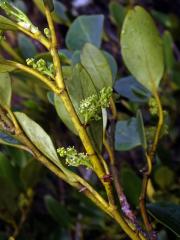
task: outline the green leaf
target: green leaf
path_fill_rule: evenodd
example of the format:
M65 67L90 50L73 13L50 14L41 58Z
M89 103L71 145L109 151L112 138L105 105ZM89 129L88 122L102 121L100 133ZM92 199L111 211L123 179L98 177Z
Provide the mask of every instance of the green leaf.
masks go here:
M84 123L84 119L82 115L80 114L79 109L80 104L81 100L82 100L92 95L97 93L96 89L92 80L86 70L81 64L77 64L74 68L68 67L64 67L63 70L65 82L68 92L76 111L82 123ZM87 130L94 146L97 151L101 151L102 146L103 130L103 124L102 119L98 121L96 121L90 122L89 126L88 126ZM58 98L60 97L55 96L55 106L58 114L67 127L74 133L77 134L69 114L65 108L63 102Z
M17 30L17 25L12 21L5 17L1 15L0 16L0 29L3 30L7 31L8 30L13 30L13 31Z
M68 129L76 135L78 135L78 133L77 133L75 128L74 127L73 123L69 114L65 107L63 102L62 101L59 96L55 95L54 96L54 102L55 108L59 117L62 121L68 128Z
M59 166L60 162L57 155L56 151L52 142L50 138L46 132L35 122L31 119L25 114L20 112L15 112L15 115L22 128L26 134L35 146L46 156L58 166Z
M126 9L123 6L116 2L110 2L109 6L110 16L113 23L120 29L123 23L124 18L126 13Z
M83 47L85 43L91 43L97 47L99 48L101 44L101 39L102 35L104 18L103 15L92 15L88 16L84 15L86 16L81 16L77 17L70 27L66 36L66 45L69 49L74 50L81 50Z
M36 50L35 46L30 39L23 34L18 34L18 45L20 49L22 55L25 59L33 57L37 54L37 50Z
M114 57L109 53L105 51L103 51L104 54L107 60L111 70L113 82L115 82L117 74L118 68L117 63Z
M11 102L12 89L11 88L11 81L10 77L8 73L0 73L0 104L8 106L10 106Z
M116 123L115 134L115 149L118 151L127 151L132 149L136 147L141 145L141 140L139 134L138 127L138 123L136 118L133 117L128 120L119 121Z
M141 142L142 147L145 149L147 149L147 144L145 130L144 125L143 118L142 114L140 110L137 111L137 117L136 115L137 120L137 124L139 135Z
M13 66L9 66L5 59L3 59L0 55L0 73L5 73L14 71L14 70L17 68Z
M125 168L122 168L120 173L121 179L121 183L124 190L125 195L126 195L129 202L135 207L137 207L139 203L139 199L141 191L142 183L140 178L132 169L128 167L123 167Z
M148 203L147 208L149 212L152 216L154 218L160 223L164 226L171 230L173 232L179 237L180 237L180 206L170 203L156 203L154 204L149 204Z
M165 69L168 74L172 74L174 65L175 65L175 58L173 52L173 39L171 33L169 31L165 31L163 35L163 45L164 51L165 65Z
M157 29L152 18L142 7L136 6L135 8L129 11L124 21L121 34L121 38L122 56L125 63L128 69L134 76L139 82L152 92L154 87L158 87L163 74L164 69L163 56L163 51L162 42Z
M82 51L81 56L81 62L89 74L94 84L98 90L100 90L105 87L112 87L112 75L111 70L109 66L108 62L102 51L97 48L91 44L90 43L86 43Z
M151 93L142 85L133 77L132 76L129 76L121 78L115 82L114 88L117 93L121 96L128 98L130 101L140 103L147 102L149 97L151 96Z
M167 166L159 166L159 167L155 169L154 175L154 179L157 184L158 184L160 188L164 190L168 189L173 185L175 178L174 172Z
M53 20L57 23L62 24L60 23L64 23L68 25L69 24L69 20L66 13L67 10L65 6L60 2L56 0L53 0L54 10L52 13ZM45 15L45 12L43 0L33 0L36 5L41 12Z
M42 167L39 162L33 159L33 160L30 161L25 165L26 166L22 168L20 173L20 177L25 188L26 189L30 187L34 187L41 178L42 172Z
M51 196L50 195L46 195L45 198L44 197L46 207L50 215L61 227L66 228L66 229L70 227L71 223L71 219L69 215L66 207L64 206L59 202Z

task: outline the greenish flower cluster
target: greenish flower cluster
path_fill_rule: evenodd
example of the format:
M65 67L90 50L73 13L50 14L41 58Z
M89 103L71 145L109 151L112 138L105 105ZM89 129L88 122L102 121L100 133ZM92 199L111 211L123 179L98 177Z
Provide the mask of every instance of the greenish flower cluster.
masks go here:
M74 147L73 145L73 147L63 148L65 147L58 148L57 151L59 153L60 157L66 158L65 159L67 165L77 167L81 165L86 166L88 168L92 168L91 162L90 161L87 155L83 153L78 153L76 149Z
M151 114L151 115L156 116L154 115L158 115L158 106L155 98L151 97L149 100L148 104L149 106L149 110Z
M39 32L38 28L32 24L32 23L26 15L20 10L14 6L15 5L10 4L8 0L0 0L0 8L1 8L5 11L7 15L17 22L17 24L21 26L29 31L33 33L35 33Z
M49 30L49 28L45 28L44 31L45 36L49 39L51 38L50 28Z
M85 124L93 120L95 120L97 121L101 119L101 109L109 107L110 98L112 95L112 88L110 87L104 87L98 94L94 94L91 96L85 99L84 99L80 102L79 111L83 116L85 121Z
M53 63L50 63L50 64L45 61L44 59L40 59L36 61L34 58L29 58L25 60L27 61L26 62L28 66L32 66L32 68L44 74L45 75L50 76L48 77L54 78L55 72L54 66Z

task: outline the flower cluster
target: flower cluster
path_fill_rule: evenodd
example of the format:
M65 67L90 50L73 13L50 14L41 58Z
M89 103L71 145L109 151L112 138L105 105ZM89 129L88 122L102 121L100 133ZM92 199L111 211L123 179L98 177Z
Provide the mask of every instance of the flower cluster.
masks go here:
M59 153L60 157L61 157L65 158L66 164L70 166L74 166L77 167L81 165L83 165L87 167L88 168L92 168L91 162L90 161L87 155L83 153L78 153L76 149L74 147L73 145L73 147L63 148L65 147L58 148L57 151Z
M155 98L151 97L149 100L148 104L149 106L149 110L151 114L151 115L156 116L154 115L158 115L158 106Z
M45 61L44 59L40 59L36 61L35 60L34 58L30 58L26 59L26 62L28 66L32 66L32 68L44 74L45 75L50 76L48 77L54 78L55 70L54 71L54 66L51 62L50 64Z
M17 24L21 26L29 31L33 33L35 33L39 32L38 28L32 24L32 23L26 15L20 10L13 5L8 2L8 0L0 0L0 8L1 8L5 11L7 15L17 22Z
M109 102L110 98L112 95L112 88L110 87L104 87L98 94L94 94L91 96L85 99L83 99L80 103L79 110L81 114L82 114L84 118L85 124L89 122L90 121L95 120L97 121L101 119L101 109L104 108L109 107Z

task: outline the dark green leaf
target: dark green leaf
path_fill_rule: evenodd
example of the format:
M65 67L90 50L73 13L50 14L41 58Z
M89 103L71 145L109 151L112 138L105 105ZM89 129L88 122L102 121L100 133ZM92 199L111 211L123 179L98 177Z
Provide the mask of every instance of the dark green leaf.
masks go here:
M156 27L153 20L149 14L140 6L136 6L135 8L129 11L125 19L122 30L121 35L121 41L122 53L123 59L127 67L137 80L148 89L152 92L154 87L158 87L163 74L164 69L163 56L163 51L162 42Z
M179 237L180 237L180 206L170 203L156 203L152 204L148 204L147 207L149 211L149 212L152 216L154 218L164 226L171 230L173 232Z
M140 177L138 177L136 173L130 168L129 167L125 167L123 168L122 168L120 173L121 179L121 183L124 190L125 195L126 195L129 202L135 207L137 207L139 203L139 199L141 191L142 184L141 181Z
M70 27L66 36L66 44L69 49L74 50L81 50L83 47L85 43L91 43L99 48L101 44L101 39L102 35L104 18L103 15L91 15L89 16L80 16L77 18L75 20Z
M62 227L66 228L66 229L70 227L71 223L71 220L67 210L63 205L51 196L50 195L46 195L45 198L45 203L48 211L51 217Z
M8 73L0 73L0 104L8 106L10 106L11 102L12 89L11 88L11 81L10 77Z
M174 172L167 166L159 166L159 167L155 169L154 175L154 179L157 184L158 184L161 189L165 190L169 188L173 185L175 178L174 180L175 175L174 177Z
M137 119L133 117L128 120L119 121L116 123L115 134L115 149L118 151L125 151L130 150L136 147L141 145L141 140L139 134L138 128L138 124Z
M90 43L86 43L82 51L81 58L81 62L89 74L94 84L98 90L100 90L105 87L109 87L108 86L112 87L112 75L111 70L109 66L108 62L102 51L97 48L91 44Z
M116 2L112 2L109 4L110 16L114 24L120 29L123 23L124 18L126 13L126 9L123 6Z
M147 102L149 97L151 96L151 94L147 89L131 76L126 76L128 77L124 77L116 81L114 87L115 91L121 96L125 97L134 102L140 103L143 102Z
M36 50L35 46L30 39L23 34L18 34L18 45L20 49L22 55L25 59L33 57L37 54L37 50Z
M173 70L173 68L175 64L175 58L173 52L173 39L171 33L169 31L165 31L163 35L163 43L164 51L165 65L165 69L168 74L171 74Z

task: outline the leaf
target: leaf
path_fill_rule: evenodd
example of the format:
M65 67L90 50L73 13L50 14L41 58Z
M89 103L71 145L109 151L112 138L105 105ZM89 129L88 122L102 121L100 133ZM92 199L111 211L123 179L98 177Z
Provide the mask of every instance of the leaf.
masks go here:
M11 72L15 70L17 68L15 66L11 66L5 61L7 60L4 60L0 55L0 74L3 73Z
M147 148L147 143L145 131L144 125L143 118L142 114L140 110L138 110L137 113L136 117L137 119L137 124L139 135L141 142L142 147L146 150Z
M109 53L105 51L103 51L104 54L107 60L111 70L113 82L114 83L116 79L118 68L117 63L114 57Z
M149 98L151 95L151 93L142 85L133 77L132 76L128 76L126 77L121 78L118 80L116 80L114 87L115 90L120 96L128 98L130 101L140 103L147 102Z
M10 106L11 102L12 89L11 88L11 81L10 77L8 73L0 73L0 104L8 106Z
M165 190L170 188L173 185L175 178L174 172L167 166L159 166L159 167L155 169L154 175L154 179L155 181L161 189Z
M139 203L139 199L141 191L142 184L141 180L134 171L134 170L129 167L125 167L123 168L122 168L120 173L121 179L121 183L124 190L125 195L126 195L129 202L135 207L137 207Z
M39 162L33 159L34 160L29 161L21 170L20 175L21 180L25 188L26 189L30 187L34 187L41 178L42 172L42 167Z
M148 203L147 208L150 214L154 218L160 223L164 226L171 230L173 232L179 237L180 237L180 206L171 203L167 203L163 202L165 203L159 203L149 204Z
M86 70L81 64L77 64L71 71L69 67L63 68L64 75L66 75L65 79L65 83L68 90L69 95L77 113L82 123L84 123L84 119L82 115L80 114L79 109L80 104L81 100L82 100L97 93L96 89L92 80ZM98 121L91 121L87 129L89 135L95 148L98 152L101 151L102 146L103 130L103 124L102 119ZM66 116L67 118L65 124L72 130L76 132L74 128L74 126L69 115L65 109L66 113L63 117L62 110L60 111L61 119ZM70 72L65 74L65 71ZM61 108L63 108L62 103L61 104ZM60 101L56 99L55 99L55 101Z
M128 69L134 76L139 82L152 92L154 87L158 87L163 74L164 69L163 58L163 53L162 42L156 27L153 20L149 14L140 6L136 6L135 8L129 11L124 21L121 34L121 38L122 56L125 63Z
M37 54L37 50L36 50L35 46L30 39L23 34L18 34L18 45L20 49L22 55L25 59L33 57Z
M50 195L46 195L45 198L44 197L46 207L50 215L61 227L66 228L66 229L70 227L71 223L71 219L66 208L59 202L51 196Z
M3 30L7 31L8 30L13 30L13 31L17 30L17 25L12 21L5 17L1 15L0 16L0 29Z
M120 29L123 23L124 18L126 13L126 9L120 4L116 2L110 2L109 6L110 16L111 19L114 24Z
M138 126L137 119L133 117L128 120L119 121L116 123L115 134L115 149L118 151L127 151L132 149L136 147L141 145L141 141L138 130Z
M68 25L69 24L69 20L66 13L67 9L66 9L65 5L60 2L56 0L53 0L54 10L52 13L53 20L57 23L62 24L60 23L64 23ZM45 12L43 0L33 0L36 5L41 12L42 13L45 15Z
M86 43L82 51L81 56L81 62L89 74L94 84L98 90L100 90L105 87L112 87L112 75L111 70L109 66L108 62L102 51L97 48L91 44L90 43Z
M66 45L69 49L74 50L81 50L85 44L86 43L90 43L94 45L99 48L101 44L101 40L103 28L104 16L102 15L92 15L88 16L84 15L85 16L81 16L77 17L70 27L67 33L65 41L66 41Z
M60 162L57 155L56 151L52 142L50 138L46 132L35 122L31 119L25 114L20 112L15 112L15 115L22 128L26 134L35 146L46 156L58 166L59 166Z
M175 58L173 52L173 39L171 33L169 31L165 31L163 35L163 45L164 51L165 65L165 69L168 74L172 74L174 65L175 65Z
M55 108L59 117L62 121L68 128L68 129L76 135L78 135L78 133L77 133L73 123L69 114L64 105L64 104L60 98L56 95L54 95L54 102Z

